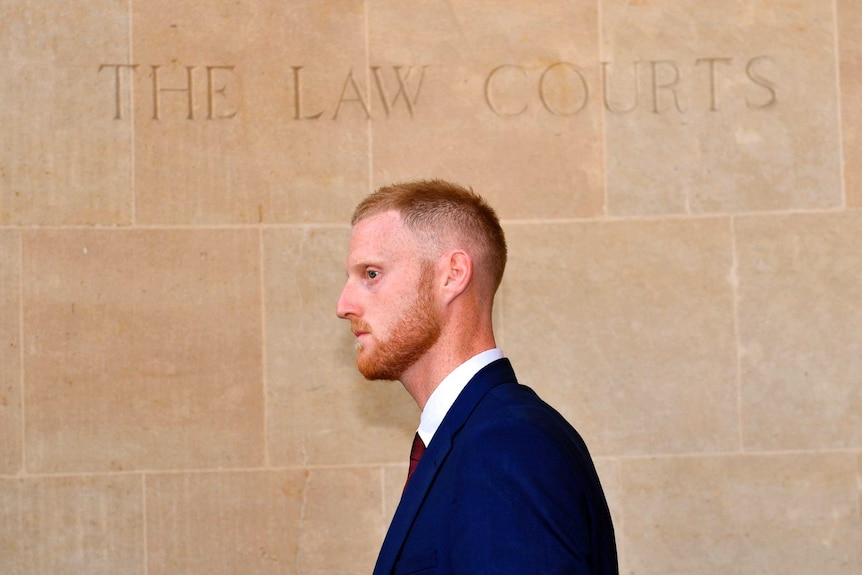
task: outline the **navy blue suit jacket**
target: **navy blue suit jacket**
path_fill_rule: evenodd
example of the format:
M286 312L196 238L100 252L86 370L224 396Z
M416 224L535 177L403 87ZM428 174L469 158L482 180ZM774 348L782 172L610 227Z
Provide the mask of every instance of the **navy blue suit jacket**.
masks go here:
M542 401L530 388L518 384L509 361L503 358L485 367L468 383L444 419L425 452L402 497L379 554L374 575L406 574L521 575L619 574L611 516L591 458L581 437L558 412Z

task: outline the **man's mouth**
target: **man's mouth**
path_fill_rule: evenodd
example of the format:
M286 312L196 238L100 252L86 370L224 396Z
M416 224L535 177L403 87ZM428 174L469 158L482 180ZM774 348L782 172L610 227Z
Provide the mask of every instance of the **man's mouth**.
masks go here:
M370 327L366 324L358 322L351 323L351 330L353 334L357 337L364 335L370 334Z

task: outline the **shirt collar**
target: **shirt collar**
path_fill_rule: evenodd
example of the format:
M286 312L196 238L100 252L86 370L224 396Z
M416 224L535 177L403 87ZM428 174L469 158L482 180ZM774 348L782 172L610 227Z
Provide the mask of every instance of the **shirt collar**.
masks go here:
M421 414L420 423L417 432L427 447L451 407L468 382L483 368L494 361L504 357L503 351L497 347L480 353L461 364L446 377L440 383L430 396Z

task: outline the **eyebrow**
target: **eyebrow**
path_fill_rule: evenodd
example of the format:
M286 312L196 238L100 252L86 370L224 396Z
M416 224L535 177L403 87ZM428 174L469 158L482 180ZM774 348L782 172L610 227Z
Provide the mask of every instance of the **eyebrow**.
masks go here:
M345 272L348 277L351 270L356 270L363 269L370 266L383 267L379 260L366 258L357 261L351 264L345 263Z

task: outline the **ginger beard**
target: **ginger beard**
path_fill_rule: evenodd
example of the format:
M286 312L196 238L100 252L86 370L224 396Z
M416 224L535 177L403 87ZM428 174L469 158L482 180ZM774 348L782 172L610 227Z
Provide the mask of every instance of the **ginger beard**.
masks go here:
M393 326L389 337L385 339L377 339L374 347L367 349L357 342L357 354L356 365L361 374L368 380L399 380L403 373L427 352L438 340L442 330L439 318L435 313L432 287L434 272L433 264L424 264L418 283L416 297L405 312ZM360 320L352 323L365 331L371 332L370 326Z

